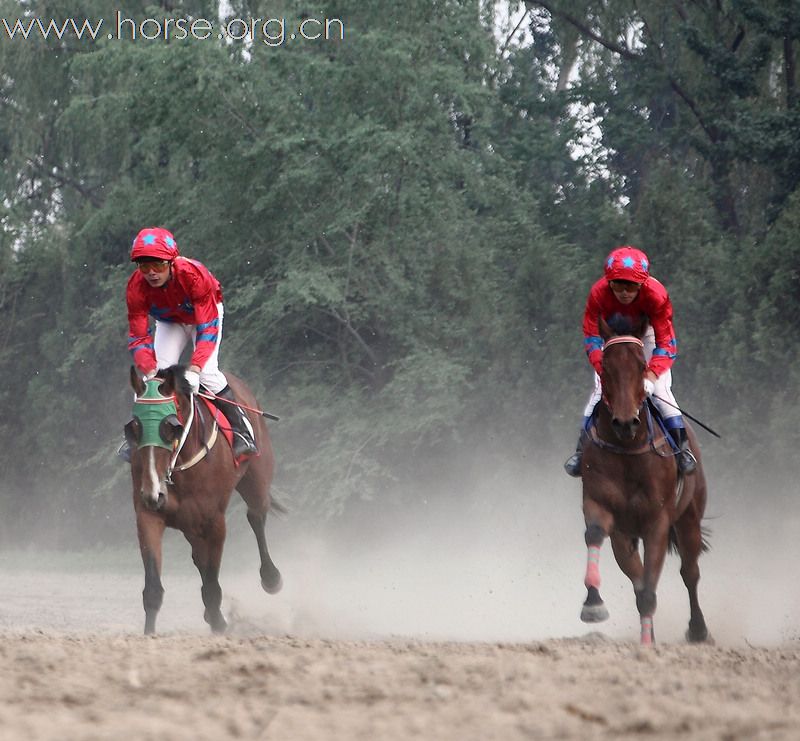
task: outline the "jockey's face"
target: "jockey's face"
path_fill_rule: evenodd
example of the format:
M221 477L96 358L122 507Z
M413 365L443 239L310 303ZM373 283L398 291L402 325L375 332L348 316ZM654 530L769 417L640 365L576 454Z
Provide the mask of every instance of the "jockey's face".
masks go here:
M138 261L138 268L147 282L152 287L161 287L167 282L171 274L169 261L159 260L143 260Z
M631 304L636 298L640 289L641 284L632 281L616 280L610 280L609 285L617 300L623 304Z

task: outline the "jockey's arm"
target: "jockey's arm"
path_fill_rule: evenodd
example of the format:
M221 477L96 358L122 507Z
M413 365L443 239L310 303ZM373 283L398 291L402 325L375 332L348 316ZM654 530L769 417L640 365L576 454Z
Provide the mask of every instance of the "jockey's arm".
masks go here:
M194 306L196 326L196 336L195 349L192 355L189 368L199 373L205 365L215 348L218 340L219 330L219 311L210 291L199 299L194 299Z

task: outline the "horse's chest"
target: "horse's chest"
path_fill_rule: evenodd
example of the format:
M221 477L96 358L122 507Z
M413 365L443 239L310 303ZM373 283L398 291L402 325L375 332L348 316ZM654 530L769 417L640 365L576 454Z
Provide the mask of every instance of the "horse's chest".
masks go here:
M617 529L627 533L634 534L642 532L645 527L660 515L664 510L664 499L659 493L655 492L644 485L630 486L626 491L619 491L612 508Z

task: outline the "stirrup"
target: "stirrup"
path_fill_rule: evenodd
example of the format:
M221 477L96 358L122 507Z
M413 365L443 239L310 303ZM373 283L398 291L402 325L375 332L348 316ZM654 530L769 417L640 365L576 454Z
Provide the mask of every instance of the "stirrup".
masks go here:
M129 463L131 462L131 455L132 457L131 447L127 440L123 440L123 441L117 450L116 455L122 460Z
M239 432L233 432L233 454L237 459L243 456L249 456L256 455L260 452L254 441L250 440Z
M582 457L580 453L576 452L564 463L564 468L567 474L575 478L581 477Z
M678 454L678 467L681 473L688 474L695 472L697 464L697 461L692 452L688 449L683 449Z

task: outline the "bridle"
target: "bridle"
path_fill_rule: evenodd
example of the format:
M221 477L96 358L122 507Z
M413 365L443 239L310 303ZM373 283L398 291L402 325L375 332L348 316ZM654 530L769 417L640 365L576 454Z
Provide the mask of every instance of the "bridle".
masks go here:
M665 435L662 441L656 446L652 415L645 399L640 408L644 408L646 412L647 430L647 442L637 448L627 448L610 443L602 439L597 432L596 424L592 424L587 433L590 440L599 447L622 455L638 455L651 451L662 457L665 457L672 454L671 448L669 453L662 452L666 448L670 447ZM603 351L614 345L621 344L633 344L643 349L645 345L641 339L632 335L620 335L608 339L604 344ZM601 398L608 411L614 414L603 389Z
M619 344L634 344L643 349L644 345L643 341L639 338L632 335L620 335L609 339L604 343L603 352L605 352L611 346ZM602 389L602 400L609 412L613 412L605 393L605 389ZM644 401L642 405L644 407Z
M621 336L616 336L609 339L604 343L604 350L609 347L616 344L632 343L637 345L641 348L644 348L644 344L641 339L632 335L619 335Z

